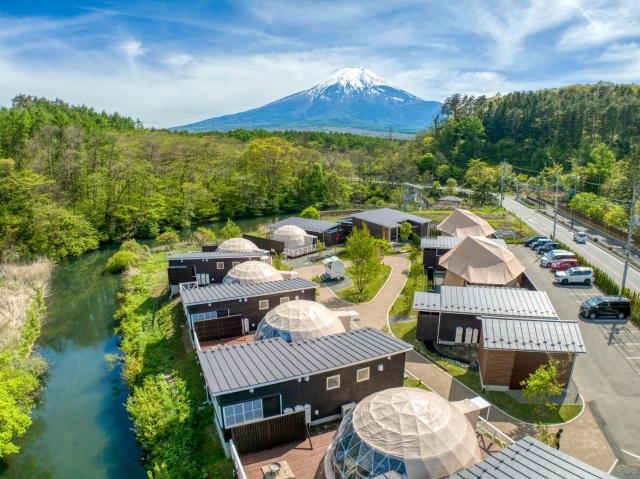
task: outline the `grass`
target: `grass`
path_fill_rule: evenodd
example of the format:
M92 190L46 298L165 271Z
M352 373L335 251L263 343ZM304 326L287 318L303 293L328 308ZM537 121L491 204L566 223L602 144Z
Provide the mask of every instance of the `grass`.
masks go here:
M531 423L538 423L549 424L565 422L575 417L580 413L582 406L577 404L562 405L546 408L544 413L540 414L536 405L519 402L504 392L490 391L483 392L480 383L479 373L429 351L424 344L416 339L417 320L409 320L400 322L391 323L391 331L397 337L409 343L414 345L415 350L433 362L476 393L504 411L516 418Z
M427 287L427 280L421 262L417 262L411 265L407 281L400 294L396 299L392 306L389 314L393 317L404 316L415 317L418 313L412 309L414 293L417 291L426 291Z
M422 389L427 391L431 391L431 389L426 386L421 380L412 378L413 377L405 377L403 385L406 387L414 387Z
M180 379L185 382L191 420L185 425L177 425L176 428L188 428L192 435L188 441L178 446L188 448L188 458L197 465L200 477L227 478L232 464L226 457L217 437L213 424L213 412L210 406L203 406L206 399L203 381L194 351L188 338L182 309L178 298L169 300L166 293L168 287L166 273L168 252L157 252L152 254L139 267L126 273L123 282L123 289L120 295L120 306L115 318L120 321L118 328L123 337L121 347L124 353L124 376L133 391L142 384L144 378L151 375L162 374L167 378ZM161 455L165 451L147 451L150 457ZM148 469L152 469L152 464L147 464Z
M379 272L375 277L368 281L363 292L359 293L355 284L336 293L340 298L353 303L363 303L369 301L374 298L387 279L391 271L391 267L387 265L382 264ZM347 267L347 274L350 278L351 276L352 267Z

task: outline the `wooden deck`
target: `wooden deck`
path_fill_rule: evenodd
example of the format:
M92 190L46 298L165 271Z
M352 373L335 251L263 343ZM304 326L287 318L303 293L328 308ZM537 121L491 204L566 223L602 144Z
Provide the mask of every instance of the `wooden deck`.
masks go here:
M264 479L261 467L276 462L287 461L296 479L325 479L323 464L323 459L336 431L331 431L312 437L313 449L308 440L300 444L281 447L244 456L241 459L247 479ZM477 433L478 442L482 455L482 459L503 449L482 435Z
M204 351L204 350L217 348L222 346L226 346L250 343L254 341L254 334L247 334L247 335L219 340L200 342L200 349Z
M296 479L324 479L323 459L336 431L331 431L311 437L311 444L309 440L298 444L281 447L244 456L242 456L241 460L243 464L247 479L263 479L261 467L276 462L287 461Z

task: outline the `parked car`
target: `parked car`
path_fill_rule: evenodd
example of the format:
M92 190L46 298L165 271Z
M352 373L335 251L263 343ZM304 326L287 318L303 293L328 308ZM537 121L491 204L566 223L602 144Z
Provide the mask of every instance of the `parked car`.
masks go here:
M563 259L559 259L553 260L550 264L551 272L555 273L557 271L564 271L568 269L573 268L578 266L578 261L574 258L565 258Z
M580 308L580 315L588 318L594 320L600 317L613 317L619 319L626 319L630 317L631 313L631 307L630 300L623 296L595 296L583 302Z
M540 265L543 267L549 267L552 261L561 259L566 258L571 258L575 259L575 254L569 251L557 249L556 250L552 250L543 254L540 260Z
M560 247L560 243L558 242L553 241L542 244L542 245L537 247L536 250L539 253L545 253L551 251Z
M540 247L545 244L552 242L552 240L548 238L544 238L532 243L531 248L531 249L535 251Z
M564 285L571 284L583 284L588 285L592 283L593 279L593 269L586 267L575 267L565 270L567 271L558 271L554 273L554 282Z
M586 244L589 238L589 237L587 233L583 232L575 232L573 235L573 240L577 243Z
M533 243L541 239L545 239L546 237L547 236L537 235L529 238L524 241L524 246L531 246L532 244Z

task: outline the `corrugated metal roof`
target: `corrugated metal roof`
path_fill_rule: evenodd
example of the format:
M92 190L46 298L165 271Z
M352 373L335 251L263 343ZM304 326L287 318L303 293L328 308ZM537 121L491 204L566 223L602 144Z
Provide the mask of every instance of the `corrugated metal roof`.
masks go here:
M189 306L197 304L225 301L290 291L296 291L308 289L314 289L320 286L317 283L301 278L288 279L254 284L215 284L189 289L181 290L180 294L184 305Z
M412 350L412 346L379 330L372 328L363 328L351 331L308 340L289 343L280 338L257 341L241 345L227 346L198 352L198 358L207 383L212 395L218 395L304 377Z
M442 285L439 293L416 292L414 296L413 309L424 311L458 313L491 316L511 316L529 318L538 318L557 319L558 316L546 292L540 291L533 291L522 288L488 287L484 286L467 286L463 287Z
M290 217L269 225L271 228L275 229L287 225L292 225L300 227L304 230L318 233L322 233L338 226L338 223L328 221L296 217Z
M482 325L482 337L484 349L492 349L525 351L585 353L586 349L578 323L574 321L544 320L533 319L481 317Z
M196 259L213 259L236 258L251 258L255 257L258 258L269 254L269 252L265 250L258 250L260 251L244 252L220 252L216 251L212 252L190 252L172 255L168 257L169 261L175 260Z
M449 477L449 479L615 479L614 477L599 470L530 437L525 437L514 444L489 456L484 460Z
M403 222L409 220L421 224L429 223L429 220L425 218L407 213L398 210L387 208L382 208L380 209L369 210L353 214L352 217L357 218L372 223L391 228L399 226Z
M451 249L461 242L465 237L457 237L442 235L436 237L430 238L422 238L420 244L422 249ZM507 248L506 244L503 239L497 238L486 238L490 241L501 247Z

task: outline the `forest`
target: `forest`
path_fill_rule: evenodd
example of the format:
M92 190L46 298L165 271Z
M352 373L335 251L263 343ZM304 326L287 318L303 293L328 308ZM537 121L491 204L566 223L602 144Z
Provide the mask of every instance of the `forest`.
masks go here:
M575 193L589 193L626 200L637 164L640 133L640 86L600 83L486 97L454 95L445 101L442 114L433 128L405 141L340 133L248 130L191 134L149 129L133 119L80 106L23 95L14 98L10 107L0 108L0 259L27 258L42 255L57 258L82 254L104 242L138 238L153 238L163 231L188 228L214 220L300 211L308 206L327 209L361 205L400 205L404 195L398 183L408 180L425 184L468 185L485 201L500 186L500 162L506 162L507 189L522 184L533 189L548 190L558 172L569 201Z

